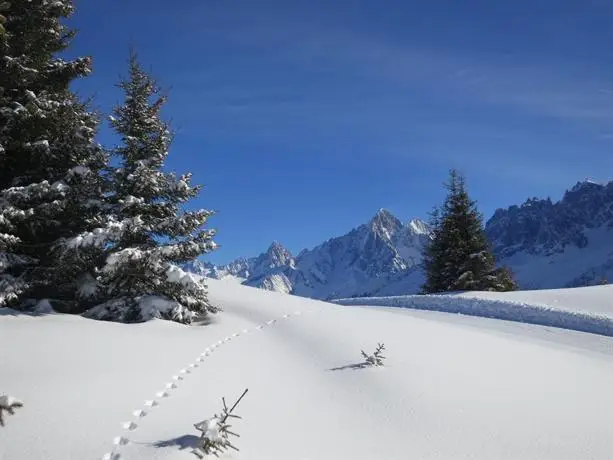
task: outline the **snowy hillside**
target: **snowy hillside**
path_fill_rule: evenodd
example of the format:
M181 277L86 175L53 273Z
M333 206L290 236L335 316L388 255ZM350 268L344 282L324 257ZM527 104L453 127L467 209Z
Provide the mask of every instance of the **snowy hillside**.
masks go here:
M134 325L99 322L57 314L35 317L0 314L0 389L23 400L25 404L0 430L0 459L4 460L108 458L162 460L195 459L191 451L198 433L192 425L220 410L222 396L234 401L246 387L250 390L237 411L243 418L233 425L241 437L235 442L241 450L222 458L253 460L370 460L374 459L487 460L600 460L613 458L613 425L607 408L613 405L613 338L545 327L433 312L337 306L211 280L211 299L225 310L208 326L186 326L160 321ZM562 292L543 297L571 307L604 298L611 293L581 290L573 294ZM386 343L386 367L357 369L353 365L361 361L360 350L372 351L379 341Z

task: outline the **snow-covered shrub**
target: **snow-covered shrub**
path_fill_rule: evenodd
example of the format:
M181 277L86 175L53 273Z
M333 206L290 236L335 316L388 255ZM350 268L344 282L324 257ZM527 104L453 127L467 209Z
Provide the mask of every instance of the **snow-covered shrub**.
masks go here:
M376 350L370 355L366 353L362 350L361 353L364 359L364 366L384 366L383 361L387 358L383 354L385 347L383 343L378 343Z
M246 389L230 409L228 408L224 398L222 398L223 406L221 413L194 425L195 428L202 433L198 449L195 453L202 457L208 455L213 455L217 457L225 451L231 449L238 451L239 449L232 444L230 440L230 436L239 437L239 435L229 430L232 426L228 423L230 419L241 419L241 417L233 414L233 411L247 393L248 389Z

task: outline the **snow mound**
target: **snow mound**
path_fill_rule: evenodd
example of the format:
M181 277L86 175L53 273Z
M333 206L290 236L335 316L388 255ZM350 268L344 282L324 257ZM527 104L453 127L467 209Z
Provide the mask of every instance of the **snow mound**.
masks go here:
M452 313L555 327L609 336L613 337L613 285L554 290L528 291L520 291L504 293L488 292L473 292L432 295L418 295L337 299L332 302L341 305L383 306Z

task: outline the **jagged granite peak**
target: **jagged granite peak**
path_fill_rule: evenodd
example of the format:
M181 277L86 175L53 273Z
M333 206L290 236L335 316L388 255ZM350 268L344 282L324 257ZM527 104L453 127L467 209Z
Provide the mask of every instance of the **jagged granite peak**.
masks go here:
M278 242L273 243L266 252L255 258L241 259L225 266L217 267L205 264L198 268L208 276L220 278L232 276L246 284L276 291L323 299L372 295L391 295L417 293L423 281L422 250L431 238L430 228L423 220L415 219L404 224L386 209L380 209L369 221L344 235L333 238L311 249L304 249L295 257ZM613 281L613 182L602 184L589 180L579 182L567 191L559 202L554 202L550 199L529 198L523 204L497 210L486 224L486 230L499 264L508 266L513 270L522 289L572 287L598 283L605 278Z
M613 181L605 185L585 181L577 183L572 189L566 191L562 199L555 203L548 199L530 198L520 206L512 206L506 209L498 209L486 224L486 232L491 241L497 255L504 258L510 256L519 251L525 251L532 254L550 254L564 251L567 246L573 245L579 248L585 247L589 242L584 230L613 224Z
M273 242L265 253L267 257L271 263L271 267L281 266L289 264L293 259L291 252L280 243L274 240Z
M580 191L583 189L597 189L606 187L606 183L601 183L594 181L590 179L587 179L583 181L579 181L569 190L565 193L575 193Z
M398 231L403 228L402 222L387 210L381 207L369 222L369 226L372 231L379 236L391 240Z
M551 288L584 285L612 276L611 263L613 255L613 182L601 184L588 180L579 182L565 192L562 199L555 203L548 199L531 198L519 206L512 206L506 209L498 209L486 224L486 231L499 262L508 265L515 271L521 288Z
M398 233L394 241L394 245L397 251L409 268L416 266L421 264L423 249L431 239L432 232L428 224L420 219L413 219L406 224Z
M253 260L251 264L252 276L261 276L271 270L278 269L284 267L294 267L294 259L290 251L277 241L274 241L269 247L266 252L260 255Z
M415 235L430 235L431 231L430 226L424 221L420 219L413 219L407 224L407 228Z
M248 276L242 280L244 284L266 289L318 298L327 298L391 292L398 293L416 289L423 279L419 268L422 248L430 235L426 224L419 220L414 220L405 225L387 210L381 209L366 223L339 237L332 238L312 249L304 249L295 257L279 242L273 242L267 251L254 258L241 260L248 262ZM217 278L232 275L238 278L236 266L241 264L233 263L210 271L209 275Z

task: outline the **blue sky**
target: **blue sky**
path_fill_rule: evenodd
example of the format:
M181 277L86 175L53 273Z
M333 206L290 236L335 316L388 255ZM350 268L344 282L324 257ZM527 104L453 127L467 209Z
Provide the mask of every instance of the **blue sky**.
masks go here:
M449 168L456 167L466 174L470 192L487 218L497 208L520 203L532 196L560 199L565 189L586 178L608 182L613 170L613 4L607 0L524 0L508 1L475 0L389 1L337 0L284 1L222 0L116 0L108 2L79 0L72 23L80 30L70 53L94 56L94 74L77 86L82 95L93 95L100 109L107 112L121 98L113 84L125 71L129 46L134 45L143 63L171 93L166 113L177 133L167 167L180 172L193 170L195 182L206 185L196 205L220 211L211 221L223 248L206 258L217 263L262 252L274 238L295 252L345 232L367 220L382 206L404 219L423 217L444 197L441 185Z

